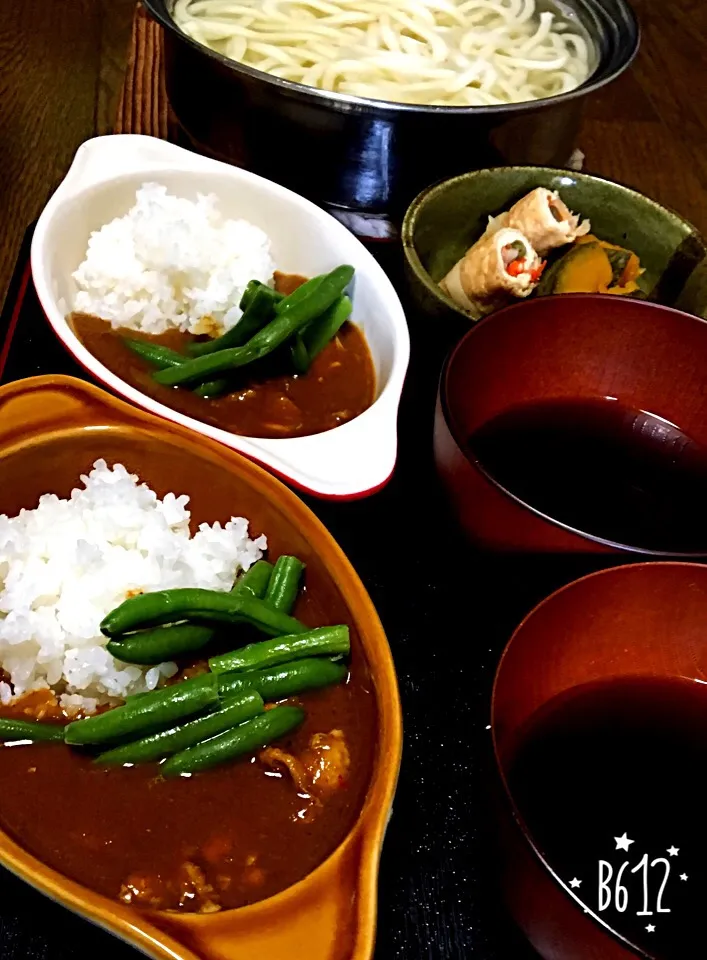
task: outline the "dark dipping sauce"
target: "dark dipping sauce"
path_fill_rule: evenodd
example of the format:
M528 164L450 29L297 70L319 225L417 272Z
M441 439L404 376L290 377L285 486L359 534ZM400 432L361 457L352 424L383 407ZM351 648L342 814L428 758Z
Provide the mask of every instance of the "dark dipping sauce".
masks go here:
M491 419L468 437L468 455L496 484L533 509L580 532L617 544L648 550L682 553L707 553L707 511L704 506L707 487L707 449L664 419L608 398L552 400L522 404Z
M369 785L377 743L377 716L372 682L360 649L355 648L348 682L290 699L305 709L306 721L290 738L277 741L272 745L298 756L314 734L342 730L351 757L347 781L318 806L300 796L290 775L275 773L254 756L188 777L161 779L156 764L108 769L94 765L89 754L57 744L0 746L0 823L6 832L42 862L87 887L114 899L132 882L138 890L153 891L159 902L150 903L147 895L132 901L139 906L198 911L204 898L179 895L192 864L214 890L213 898L223 909L239 907L272 896L307 875L334 851L357 821ZM6 707L1 714L13 715Z
M703 825L707 795L704 768L707 751L707 685L682 678L633 678L586 683L554 698L522 730L506 764L508 784L518 810L537 848L557 875L591 911L631 943L659 960L682 960L703 955L705 891L707 887L707 836Z
M114 330L108 322L93 316L75 313L70 315L69 322L77 337L95 358L120 378L146 395L187 416L238 435L263 438L279 439L306 436L325 432L353 419L370 407L375 398L375 369L364 335L354 323L346 322L337 335L315 359L305 375L291 374L287 350L235 372L232 391L220 397L204 399L193 393L191 389L163 386L152 378L156 368L123 345L122 338L128 337L162 345L182 353L197 337L174 330L153 337L126 329Z

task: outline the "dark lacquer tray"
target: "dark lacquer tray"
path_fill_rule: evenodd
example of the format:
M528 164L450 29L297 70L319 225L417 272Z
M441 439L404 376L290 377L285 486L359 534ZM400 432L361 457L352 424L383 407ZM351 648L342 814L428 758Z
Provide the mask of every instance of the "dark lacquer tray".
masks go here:
M438 489L432 456L432 429L437 378L449 343L405 302L412 330L412 359L400 413L400 453L394 477L383 491L363 501L339 504L305 498L339 542L364 580L386 628L398 670L404 715L404 747L401 777L383 853L376 960L531 960L535 956L504 913L494 880L491 819L485 803L485 787L494 771L490 763L489 702L495 666L512 629L539 600L560 585L608 562L589 558L492 557L474 550L459 537ZM36 894L27 886L0 869L0 957L4 960L75 960L78 953L107 958L128 958L135 951ZM40 309L29 274L29 230L0 323L0 383L48 372L86 376L56 339ZM385 249L385 265L405 298L397 251Z

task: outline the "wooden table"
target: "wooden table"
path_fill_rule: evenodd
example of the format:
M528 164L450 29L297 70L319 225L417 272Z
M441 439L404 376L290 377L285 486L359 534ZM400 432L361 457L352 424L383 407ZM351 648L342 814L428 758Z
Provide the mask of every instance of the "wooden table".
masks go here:
M396 660L408 715L422 717L409 741L414 761L404 766L394 822L387 838L383 867L378 956L387 960L461 960L472 957L530 960L531 950L510 931L502 947L488 942L480 919L496 909L485 877L467 886L463 848L468 842L484 770L467 771L468 737L486 738L484 703L469 697L468 675L451 663L443 644L425 652L424 673L416 656L416 639L450 635L458 628L456 607L450 602L472 583L489 604L489 621L475 623L474 647L482 665L476 672L488 682L511 628L542 596L586 570L567 557L560 573L549 573L537 562L536 584L521 565L503 571L502 594L493 594L494 565L464 549L446 556L452 576L445 592L432 583L407 513L401 510L410 476L420 497L419 428L431 410L437 368L421 376L422 362L407 393L406 430L398 472L387 492L358 504L312 504L355 564L396 644ZM87 137L110 130L121 85L135 0L0 0L0 155L3 175L0 190L0 297L2 301L22 234L66 169L77 146ZM631 73L591 102L580 142L588 169L626 182L683 212L707 234L707 122L702 111L701 66L707 53L707 0L635 0L644 25L644 47ZM110 960L131 960L135 952L18 883L4 877L3 902L0 912L0 957L6 960L74 960L78 951ZM444 714L428 707L436 702L454 704L464 749L446 775L455 782L453 799L438 793L437 747L441 740ZM371 568L370 529L383 529L411 564L400 590L389 587L389 562L385 552ZM146 108L134 113L136 97L126 96L118 115L121 129L135 129L137 120L152 132L167 135L166 117ZM130 71L132 90L159 92L159 76L147 59ZM412 847L424 863L442 861L445 870L419 871L415 876L395 871ZM28 343L45 326L36 303ZM487 832L482 825L472 848L475 852ZM418 778L414 751L423 760ZM444 607L447 619L436 619Z
M25 228L37 216L53 188L63 176L77 147L93 134L110 132L123 76L135 0L0 0L0 308L3 303Z
M681 213L707 235L707 120L702 89L706 73L704 65L707 58L707 4L702 0L631 0L640 20L643 32L641 49L631 71L589 101L579 144L586 154L585 168L589 171L622 181Z
M0 163L3 175L0 190L0 306L4 298L23 233L67 168L74 151L85 138L111 130L124 71L135 0L1 0L0 5ZM704 64L707 57L707 3L703 0L634 0L643 28L643 47L631 72L590 101L579 145L586 154L585 169L625 182L683 213L707 234L707 116L703 107ZM139 68L129 75L149 91L157 81L151 62L142 75ZM156 132L164 131L163 120L145 115L140 120ZM120 112L118 121L134 124L136 118Z

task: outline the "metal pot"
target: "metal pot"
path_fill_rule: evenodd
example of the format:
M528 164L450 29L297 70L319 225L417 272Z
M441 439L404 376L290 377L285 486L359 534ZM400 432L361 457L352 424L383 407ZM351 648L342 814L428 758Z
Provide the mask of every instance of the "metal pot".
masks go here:
M456 108L389 103L326 92L280 79L228 59L187 37L175 26L170 13L174 0L143 0L144 6L163 27L167 94L174 112L187 137L199 151L235 163L282 184L327 208L360 234L386 239L395 234L408 204L427 184L473 169L506 164L565 165L572 154L585 96L618 76L632 62L639 45L639 26L626 0L571 0L570 5L594 42L598 62L592 76L576 90L553 98L506 106Z

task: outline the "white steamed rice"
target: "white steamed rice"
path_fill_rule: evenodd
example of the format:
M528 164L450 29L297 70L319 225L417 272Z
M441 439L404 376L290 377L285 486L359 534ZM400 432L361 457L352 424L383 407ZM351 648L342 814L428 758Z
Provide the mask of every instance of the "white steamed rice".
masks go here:
M237 573L250 567L267 546L265 536L249 539L247 519L233 518L225 524L204 524L190 537L188 496L169 493L162 499L119 464L109 468L104 460L97 460L90 475L80 477L84 487L72 490L69 500L45 493L34 510L22 510L17 517L0 516L0 664L12 682L0 682L0 700L4 703L28 691L51 687L67 710L92 710L100 703L152 688L177 670L171 662L148 668L120 663L109 654L98 626L105 615L133 592L189 586L228 591Z
M114 328L124 327L150 334L159 334L173 328L192 333L218 333L235 325L241 315L239 304L245 286L252 279L270 282L274 269L269 239L264 231L247 221L224 219L218 211L216 197L199 195L195 202L169 194L163 185L147 182L137 192L135 204L125 216L115 219L90 235L85 259L73 275L78 288L73 309L109 320Z

